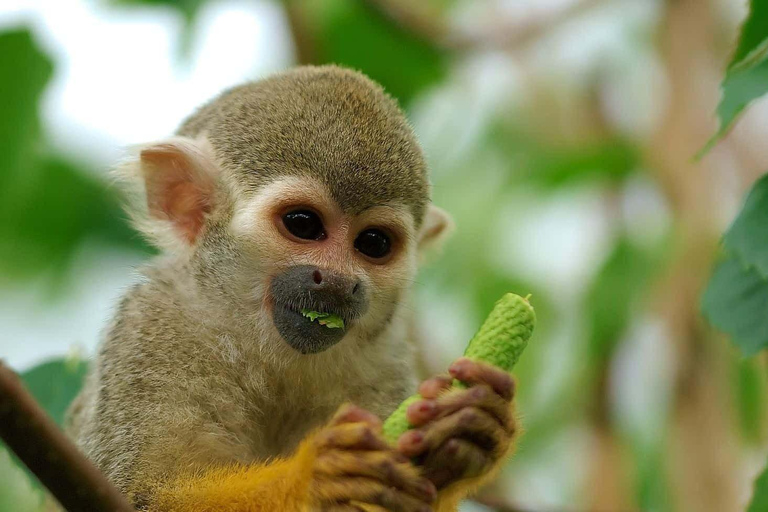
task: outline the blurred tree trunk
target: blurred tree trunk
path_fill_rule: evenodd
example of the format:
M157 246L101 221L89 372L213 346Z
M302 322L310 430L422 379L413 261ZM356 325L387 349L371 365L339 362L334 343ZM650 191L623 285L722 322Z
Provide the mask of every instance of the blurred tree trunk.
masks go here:
M667 113L646 149L646 158L673 211L676 237L671 266L656 288L658 313L663 320L675 349L677 366L672 401L672 423L668 438L667 458L675 511L728 512L740 510L738 492L739 467L732 406L728 401L728 347L707 333L699 314L699 298L710 272L719 232L714 204L720 191L717 176L726 148L723 144L698 163L692 159L716 129L714 114L718 98L718 84L727 55L715 45L716 26L711 2L699 0L667 0L659 35L660 52L665 64L669 89Z
M603 512L638 510L632 500L633 495L626 454L626 447L618 437L610 417L609 404L610 387L609 370L609 359L606 359L599 371L595 395L596 402L591 418L593 429L595 451L591 462L591 470L587 484L591 494L587 509Z

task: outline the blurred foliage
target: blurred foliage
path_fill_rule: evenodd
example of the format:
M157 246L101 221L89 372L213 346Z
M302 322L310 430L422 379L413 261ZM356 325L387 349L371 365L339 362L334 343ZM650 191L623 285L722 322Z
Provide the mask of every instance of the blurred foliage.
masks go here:
M0 205L4 204L6 199L12 195L9 186L22 179L28 172L39 150L40 129L38 119L38 99L45 85L52 75L52 63L33 43L30 33L25 30L13 30L0 34L0 95L3 99L3 114L0 118L0 146L3 152L3 157L0 162ZM0 209L0 219L7 213Z
M0 164L0 274L5 279L24 279L46 274L60 276L64 274L73 255L86 240L99 240L119 247L148 250L140 237L131 230L120 208L115 192L77 164L51 152L39 127L38 104L42 91L53 73L50 59L40 51L27 30L14 30L0 34L0 97L9 99L0 120L0 144L5 155Z
M768 92L768 27L768 3L763 0L750 0L750 14L742 27L740 39L721 86L722 90L722 97L717 109L717 113L720 121L720 127L718 132L708 145L709 148L730 129L733 124L749 103Z
M113 5L119 7L163 7L172 8L180 14L183 20L183 24L180 37L179 46L179 55L182 57L189 57L194 37L194 30L196 21L200 11L210 0L107 0Z
M65 412L71 402L82 387L88 364L78 359L56 359L38 365L22 373L21 378L26 388L53 419L58 425L63 425Z
M423 40L396 26L361 0L329 0L322 2L306 2L307 17L312 20L311 30L316 46L315 64L329 63L338 64L362 71L379 83L405 106L417 95L427 87L439 83L447 74L447 55Z
M768 465L755 482L754 489L754 495L751 503L747 511L748 512L765 512L768 508Z
M625 238L620 238L597 274L586 295L584 309L589 316L590 335L587 355L596 363L602 365L610 358L625 332L633 315L633 311L636 306L635 302L643 297L646 288L650 282L650 275L655 266L651 255Z
M539 140L525 133L521 127L508 123L498 123L489 130L489 144L500 152L509 166L507 174L510 180L518 180L545 191L550 191L585 183L600 183L606 185L620 185L630 176L637 172L640 166L640 155L638 149L630 142L614 137L585 144L556 146L550 142Z
M768 424L766 412L768 405L768 387L763 366L760 361L753 358L736 360L734 371L737 404L739 420L744 438L749 442L758 443L764 440L768 434Z
M194 22L200 10L209 0L108 0L113 4L119 6L148 6L157 7L161 6L173 8L181 13L186 23L190 25Z
M29 476L11 456L7 449L0 442L0 489L0 511L7 512L43 512L43 496L39 489L34 488Z

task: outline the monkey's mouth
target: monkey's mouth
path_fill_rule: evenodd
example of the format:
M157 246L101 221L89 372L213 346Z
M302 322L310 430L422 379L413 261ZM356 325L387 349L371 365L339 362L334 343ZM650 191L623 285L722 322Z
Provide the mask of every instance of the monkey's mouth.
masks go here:
M345 335L348 329L348 323L349 319L345 319L346 326L342 328L329 328L311 319L303 314L301 310L287 305L275 303L273 310L273 321L279 333L288 344L302 354L309 354L322 352L339 342Z

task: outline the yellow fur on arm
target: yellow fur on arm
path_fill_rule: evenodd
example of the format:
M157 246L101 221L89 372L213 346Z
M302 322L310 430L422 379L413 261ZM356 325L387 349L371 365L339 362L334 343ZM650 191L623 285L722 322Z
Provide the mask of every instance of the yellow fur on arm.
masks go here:
M477 478L466 479L455 483L440 491L433 507L434 512L457 512L460 502L475 493L481 486L494 478L503 466L504 459L500 460L489 472Z
M213 469L197 475L177 478L159 487L154 494L153 505L149 507L149 512L270 512L275 511L302 512L310 508L309 486L312 476L313 464L316 456L315 449L310 440L305 440L293 456L286 459L279 459L266 464L249 466L232 466Z

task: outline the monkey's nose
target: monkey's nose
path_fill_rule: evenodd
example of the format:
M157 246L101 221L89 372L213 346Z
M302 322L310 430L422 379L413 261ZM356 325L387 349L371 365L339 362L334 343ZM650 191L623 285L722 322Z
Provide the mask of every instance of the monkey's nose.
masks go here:
M355 295L360 291L361 285L360 279L343 275L330 270L323 270L316 268L311 271L311 279L307 286L310 290L331 292L343 295Z

